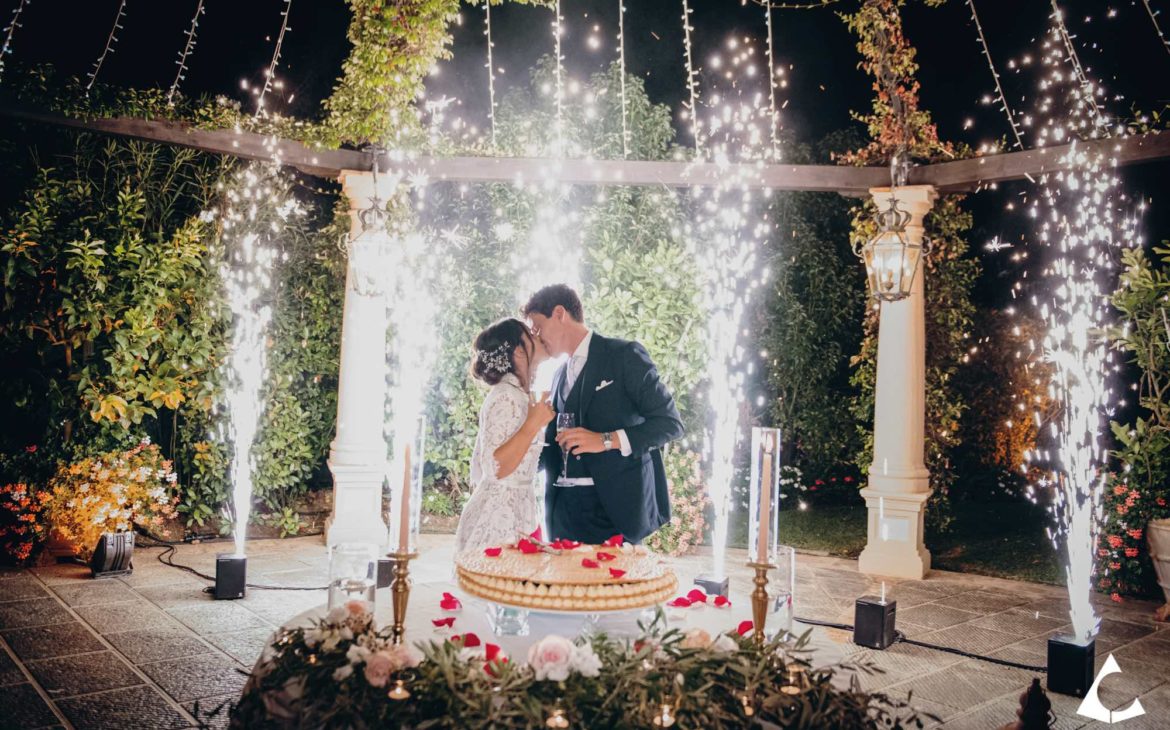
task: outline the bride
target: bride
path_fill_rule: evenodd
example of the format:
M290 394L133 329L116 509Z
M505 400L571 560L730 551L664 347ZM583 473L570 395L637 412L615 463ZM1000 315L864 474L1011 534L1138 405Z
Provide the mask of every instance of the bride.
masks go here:
M543 393L538 399L529 390L538 366L549 357L545 348L521 321L509 318L485 328L475 340L472 375L490 387L480 410L479 429L471 460L470 480L473 491L462 512L456 534L456 550L502 545L515 542L518 531L527 534L535 530L541 522L534 482L546 425L554 418L554 410Z

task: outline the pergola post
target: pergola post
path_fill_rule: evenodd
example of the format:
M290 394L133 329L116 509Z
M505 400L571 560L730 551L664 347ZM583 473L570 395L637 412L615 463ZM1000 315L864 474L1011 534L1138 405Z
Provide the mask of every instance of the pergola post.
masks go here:
M924 263L920 264L907 299L883 303L880 310L875 398L873 456L867 487L861 490L868 509L868 543L858 559L861 573L916 579L923 578L930 568L930 555L923 543L925 504L930 495L929 474L924 463L925 369ZM910 243L922 244L924 235L923 220L937 196L935 187L927 185L897 187L895 194L888 188L873 188L870 192L879 209L888 208L892 194L901 208L912 216L906 232Z
M382 496L386 465L386 447L383 433L386 395L386 344L387 316L385 292L374 286L363 286L363 281L380 273L360 270L378 257L363 255L363 247L381 246L383 233L365 230L357 214L371 207L375 184L371 172L344 170L339 176L349 205L351 222L341 338L336 433L331 445L328 463L334 478L332 513L326 524L326 543L331 546L341 542L361 542L386 546L388 529L382 518ZM388 200L396 181L385 175L378 182L380 200Z

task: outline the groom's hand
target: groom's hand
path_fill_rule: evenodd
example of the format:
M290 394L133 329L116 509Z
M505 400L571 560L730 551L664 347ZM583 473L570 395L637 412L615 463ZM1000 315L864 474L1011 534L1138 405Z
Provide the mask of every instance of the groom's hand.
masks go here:
M559 445L573 455L601 453L606 451L602 435L580 427L577 427L558 432L556 440Z

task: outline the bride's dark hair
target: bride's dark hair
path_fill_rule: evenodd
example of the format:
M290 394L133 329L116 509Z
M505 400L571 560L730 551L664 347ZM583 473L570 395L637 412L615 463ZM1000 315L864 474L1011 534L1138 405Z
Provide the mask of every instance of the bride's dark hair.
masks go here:
M472 356L471 373L475 378L489 385L494 385L500 382L505 375L516 372L514 349L521 345L530 357L533 351L532 334L524 323L514 318L505 318L487 327L476 337Z

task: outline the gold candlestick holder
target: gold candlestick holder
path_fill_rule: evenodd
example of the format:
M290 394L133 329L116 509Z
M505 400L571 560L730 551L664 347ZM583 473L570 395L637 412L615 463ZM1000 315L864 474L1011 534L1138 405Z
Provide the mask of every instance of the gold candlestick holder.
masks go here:
M411 586L409 575L409 562L418 556L417 552L395 552L387 554L392 563L392 579L390 587L392 598L393 615L392 640L395 645L403 643L405 635L405 623L407 608Z
M753 638L757 646L762 647L765 642L765 627L768 611L768 598L767 588L769 571L776 568L774 564L750 561L746 564L756 572L753 581L755 587L751 595L753 622Z

